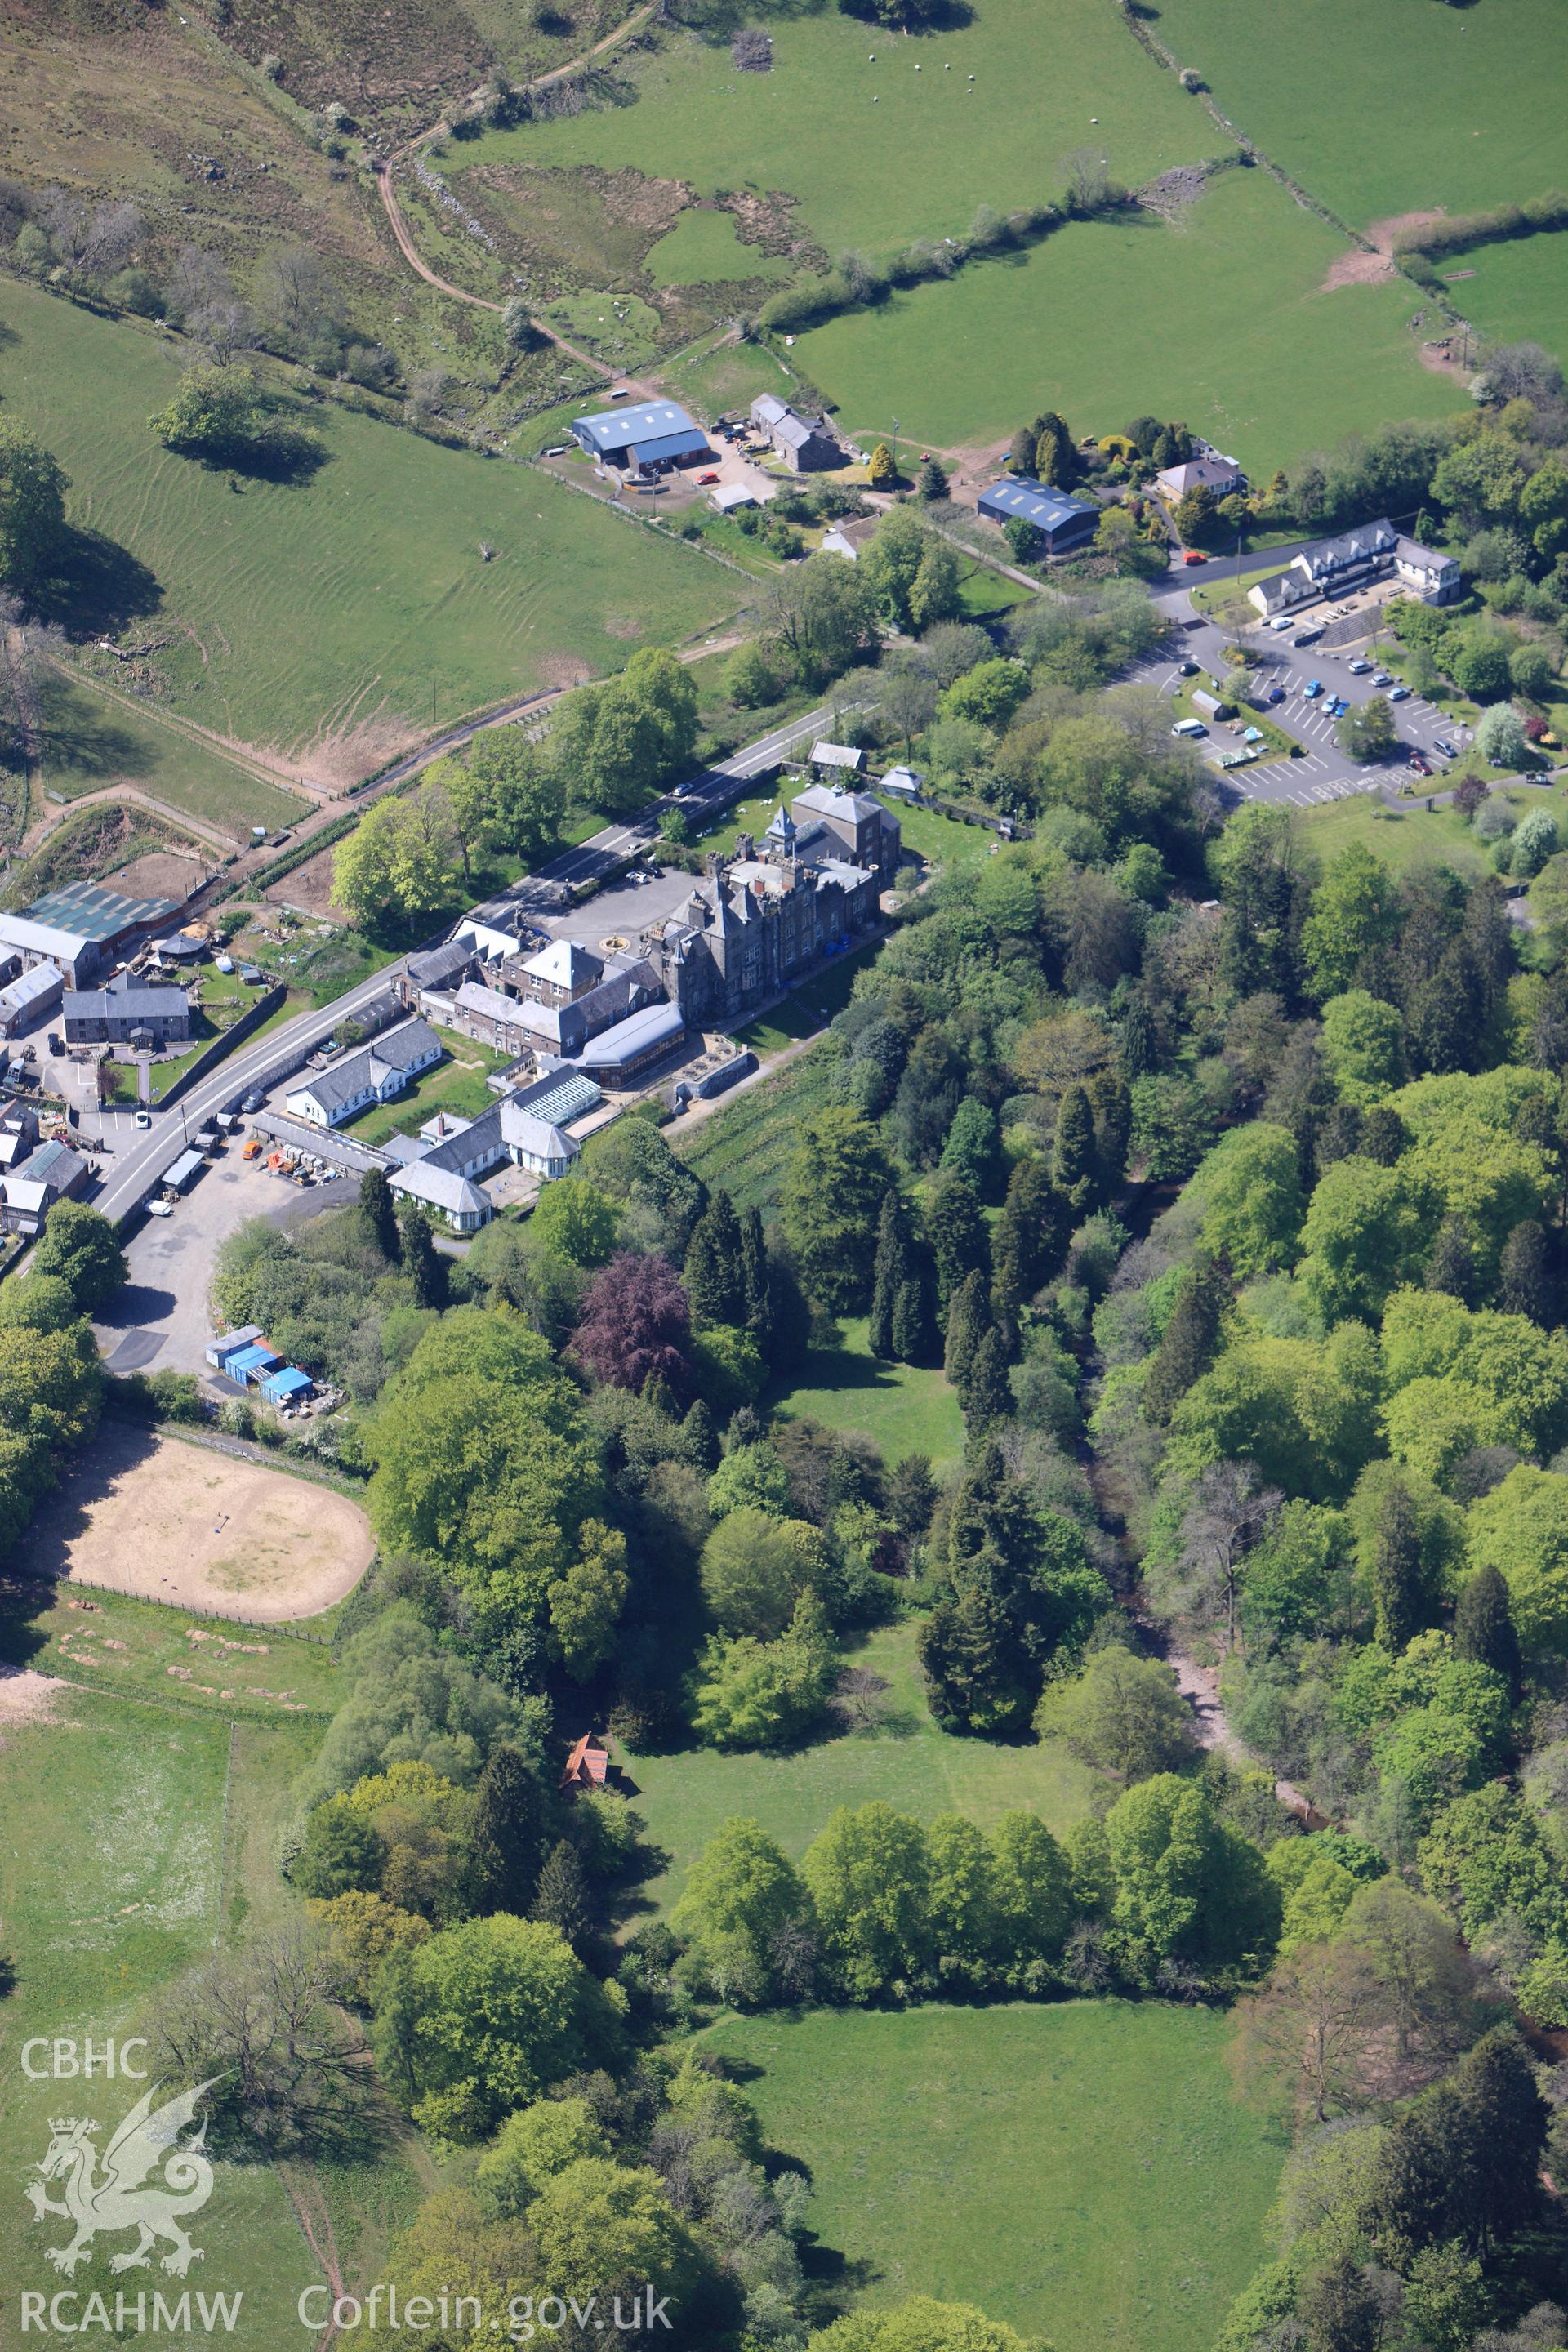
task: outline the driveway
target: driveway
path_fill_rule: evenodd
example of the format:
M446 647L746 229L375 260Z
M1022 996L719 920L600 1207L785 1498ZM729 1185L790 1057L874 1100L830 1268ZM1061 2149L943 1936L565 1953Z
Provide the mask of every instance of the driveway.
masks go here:
M136 1370L205 1373L204 1349L213 1327L206 1300L219 1247L248 1218L264 1215L279 1223L296 1222L357 1195L357 1181L350 1178L300 1191L267 1173L261 1162L243 1162L236 1142L207 1167L168 1219L149 1217L126 1244L129 1278L94 1323L95 1332L109 1371L121 1375Z

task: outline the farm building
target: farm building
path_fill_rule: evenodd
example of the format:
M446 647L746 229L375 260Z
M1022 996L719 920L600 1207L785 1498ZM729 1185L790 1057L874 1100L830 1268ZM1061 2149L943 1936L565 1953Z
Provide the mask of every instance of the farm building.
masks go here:
M721 514L728 514L741 509L757 507L759 502L755 491L744 484L721 484L710 489L709 495L710 505Z
M571 429L581 448L589 456L619 470L661 471L710 456L707 436L684 409L670 402L652 402L574 420Z
M1319 542L1298 552L1287 568L1256 583L1247 593L1249 601L1268 619L1393 577L1421 600L1436 606L1455 601L1461 590L1460 566L1455 559L1426 549L1395 530L1385 519Z
M204 1357L206 1363L216 1370L226 1371L230 1360L263 1339L261 1327L245 1325L226 1334L216 1336L209 1339L204 1350Z
M163 924L178 910L181 902L165 898L136 898L83 881L64 883L16 914L0 914L0 950L12 950L27 968L47 960L54 963L72 990L90 982L121 948Z
M1100 509L1041 483L1011 478L994 484L978 496L975 508L980 514L1001 524L1022 519L1040 533L1052 555L1080 545L1091 536L1099 522Z
M335 1127L372 1104L385 1102L402 1091L413 1078L440 1060L444 1050L434 1032L423 1019L416 1018L384 1033L370 1044L318 1073L285 1097L285 1108L314 1127Z
M861 774L866 763L866 754L863 749L836 744L823 740L814 744L810 757L810 766L820 774L837 776L845 774L857 775Z
M795 472L838 468L846 462L845 453L826 419L805 417L773 394L763 394L752 402L749 414L752 427Z
M824 534L820 547L820 552L834 554L850 562L858 562L881 520L879 515L835 523Z
M9 1038L17 1029L58 1006L62 998L63 982L59 969L52 961L43 961L20 972L0 991L0 1034Z
M190 1036L190 1004L184 990L172 984L143 985L120 974L104 991L76 991L65 1008L63 1025L67 1044L124 1044L148 1050L174 1042L185 1042Z

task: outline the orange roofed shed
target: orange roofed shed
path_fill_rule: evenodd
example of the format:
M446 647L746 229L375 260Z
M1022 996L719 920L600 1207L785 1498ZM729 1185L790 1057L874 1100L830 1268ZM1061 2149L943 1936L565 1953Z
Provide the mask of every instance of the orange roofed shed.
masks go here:
M562 1792L604 1786L610 1760L608 1751L604 1743L595 1734L588 1733L578 1739L570 1751L559 1785Z

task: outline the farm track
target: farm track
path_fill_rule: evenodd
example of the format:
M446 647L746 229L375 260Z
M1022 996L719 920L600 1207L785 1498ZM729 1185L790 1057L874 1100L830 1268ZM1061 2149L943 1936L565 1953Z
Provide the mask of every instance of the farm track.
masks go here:
M416 153L437 135L440 126L435 126L409 141L391 157L374 163L383 206L396 243L410 267L427 283L464 304L499 313L505 309L504 303L469 292L440 276L421 257L398 203L392 178L393 165ZM517 94L525 98L561 83L625 42L653 17L655 11L651 0L582 55L524 85ZM624 382L647 400L659 396L651 385L612 368L554 331L542 318L531 318L536 331L578 363L606 381Z

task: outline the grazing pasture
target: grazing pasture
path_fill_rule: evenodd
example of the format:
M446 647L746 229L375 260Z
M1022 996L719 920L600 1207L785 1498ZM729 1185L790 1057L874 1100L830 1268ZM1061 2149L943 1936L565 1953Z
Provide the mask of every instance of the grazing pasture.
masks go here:
M1568 124L1562 104L1562 17L1554 0L1509 0L1508 5L1448 9L1423 0L1388 0L1373 19L1356 0L1316 0L1309 11L1283 0L1163 0L1154 30L1183 65L1199 69L1234 125L1315 195L1359 228L1415 210L1471 211L1545 192L1568 181Z
M1078 2352L1205 2352L1228 2301L1254 2272L1284 2147L1233 2095L1223 2055L1226 2020L1209 2010L1098 2000L983 2009L928 2005L900 2012L824 2011L721 2018L703 2038L710 2049L742 2065L769 2142L810 2168L817 2274L831 2276L841 2257L844 2285L878 2305L917 2293L979 2304L993 2317Z
M42 681L43 733L41 772L46 794L65 801L128 786L191 816L205 819L247 843L252 824L286 825L297 821L310 803L226 760L221 754L98 690L84 679L56 671Z
M655 51L619 61L616 75L637 101L489 133L447 152L440 167L458 191L469 170L500 162L635 171L688 183L705 197L725 189L773 206L796 234L835 255L848 247L881 252L918 236L958 236L983 203L1001 212L1057 198L1067 183L1066 157L1088 147L1127 185L1215 150L1223 142L1171 76L1130 38L1104 0L1073 0L1042 10L1036 0L984 0L963 26L909 40L830 8L773 19L773 68L764 75L736 71L726 44L669 30Z
M1568 235L1561 232L1474 247L1439 260L1436 266L1446 275L1466 269L1473 275L1447 286L1449 298L1486 341L1509 341L1528 340L1541 342L1562 362L1568 362Z
M858 438L887 431L897 414L903 434L950 447L1006 436L1020 417L1052 405L1079 431L1110 431L1145 410L1183 418L1258 474L1309 447L1388 418L1449 413L1462 403L1460 387L1423 367L1410 317L1422 306L1418 289L1399 278L1323 289L1330 267L1347 251L1342 239L1260 170L1232 171L1214 180L1175 226L1143 212L1071 226L1030 250L969 266L951 279L897 293L877 309L847 313L796 339L795 360L837 403L845 428Z
M448 449L322 401L310 415L328 458L309 478L289 483L233 473L163 451L146 427L174 389L180 357L149 333L105 321L26 286L0 283L0 389L7 415L36 428L70 476L69 512L76 526L105 535L98 567L103 600L174 643L160 654L174 707L221 737L267 747L329 790L361 776L437 721L506 698L621 666L640 641L678 643L733 608L735 580L722 568L527 470Z

